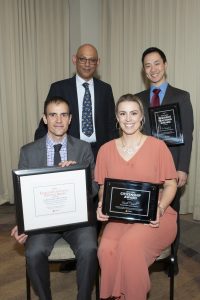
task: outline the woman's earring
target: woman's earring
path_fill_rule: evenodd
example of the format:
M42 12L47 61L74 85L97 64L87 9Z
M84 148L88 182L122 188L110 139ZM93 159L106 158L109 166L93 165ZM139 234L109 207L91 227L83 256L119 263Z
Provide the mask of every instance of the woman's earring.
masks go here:
M120 128L119 123L120 122L116 121L116 129L119 130Z
M141 121L140 127L140 131L144 130L143 129L143 127L145 123L145 117L143 117Z

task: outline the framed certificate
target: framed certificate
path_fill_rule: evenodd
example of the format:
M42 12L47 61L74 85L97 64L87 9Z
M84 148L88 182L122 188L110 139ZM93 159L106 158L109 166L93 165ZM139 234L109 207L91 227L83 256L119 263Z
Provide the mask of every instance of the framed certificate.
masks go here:
M13 179L14 193L16 209L16 216L19 233L26 233L28 234L42 232L63 231L78 226L85 226L90 223L89 216L90 204L89 206L88 196L91 192L91 182L90 169L88 166L74 165L73 166L61 168L62 167L50 167L37 169L19 170L12 170Z
M149 117L151 129L151 134L157 138L158 138L166 142L166 144L171 145L179 145L184 144L184 139L182 130L182 126L180 113L179 104L177 103L172 103L174 104L167 105L163 105L155 107L150 107L149 110Z
M159 185L145 182L138 182L126 180L123 180L107 178L106 177L104 185L104 190L102 212L110 217L110 219L116 219L128 222L133 222L148 223L152 220L156 219L158 201Z

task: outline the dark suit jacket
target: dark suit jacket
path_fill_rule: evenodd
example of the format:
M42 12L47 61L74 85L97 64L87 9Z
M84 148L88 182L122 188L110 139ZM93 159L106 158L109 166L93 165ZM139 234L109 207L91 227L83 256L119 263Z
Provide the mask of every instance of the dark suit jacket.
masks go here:
M113 95L112 90L110 85L93 77L94 81L94 91L95 119L96 137L96 141L95 149L92 149L95 156L97 152L101 145L117 136L116 127L115 111L115 107ZM51 85L47 98L50 98L54 96L60 96L67 100L68 100L72 114L72 120L68 132L71 135L77 138L80 138L79 114L78 107L78 100L76 86L76 75L74 77L56 82ZM41 122L35 134L35 139L42 137L47 131L45 126L43 122Z
M47 167L47 157L46 140L46 136L36 141L25 145L21 148L20 153L19 166L18 164L19 169L23 169L40 168ZM67 134L67 159L76 161L79 164L88 164L91 169L92 178L93 177L94 167L94 159L91 148L90 144L86 142L72 137ZM97 194L98 189L98 185L92 180L93 195Z
M192 106L190 100L190 96L188 92L175 88L170 85L168 85L162 104L162 105L175 103L179 103L181 117L184 139L184 145L172 146L168 146L172 154L177 171L182 171L187 173L189 172L189 168L191 153L193 135L192 137L193 129L193 113ZM148 108L150 104L150 89L149 89L136 94L141 100L144 106L145 116L145 121L144 132L149 135L151 134L149 118L148 112Z

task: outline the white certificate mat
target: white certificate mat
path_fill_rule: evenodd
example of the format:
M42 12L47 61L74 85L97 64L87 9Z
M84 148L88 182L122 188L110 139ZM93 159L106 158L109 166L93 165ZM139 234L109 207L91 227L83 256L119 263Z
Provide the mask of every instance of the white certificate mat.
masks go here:
M76 169L72 168L51 168L13 171L14 175L13 175L16 205L16 213L19 227L21 232L40 231L44 229L51 231L55 229L61 231L61 227L74 224L88 222L87 182L88 178L87 174L88 168L78 168L78 170L76 165Z

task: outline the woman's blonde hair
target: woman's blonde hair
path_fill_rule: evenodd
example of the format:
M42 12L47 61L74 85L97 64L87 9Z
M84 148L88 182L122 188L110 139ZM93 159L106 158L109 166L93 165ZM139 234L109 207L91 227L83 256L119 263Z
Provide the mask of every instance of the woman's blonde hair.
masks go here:
M144 113L144 108L142 103L139 97L135 95L131 94L124 94L126 95L122 95L118 100L115 106L115 112L117 116L119 104L123 102L129 101L130 102L134 102L138 104L140 111L143 117L142 117L140 130L142 130L145 122Z

